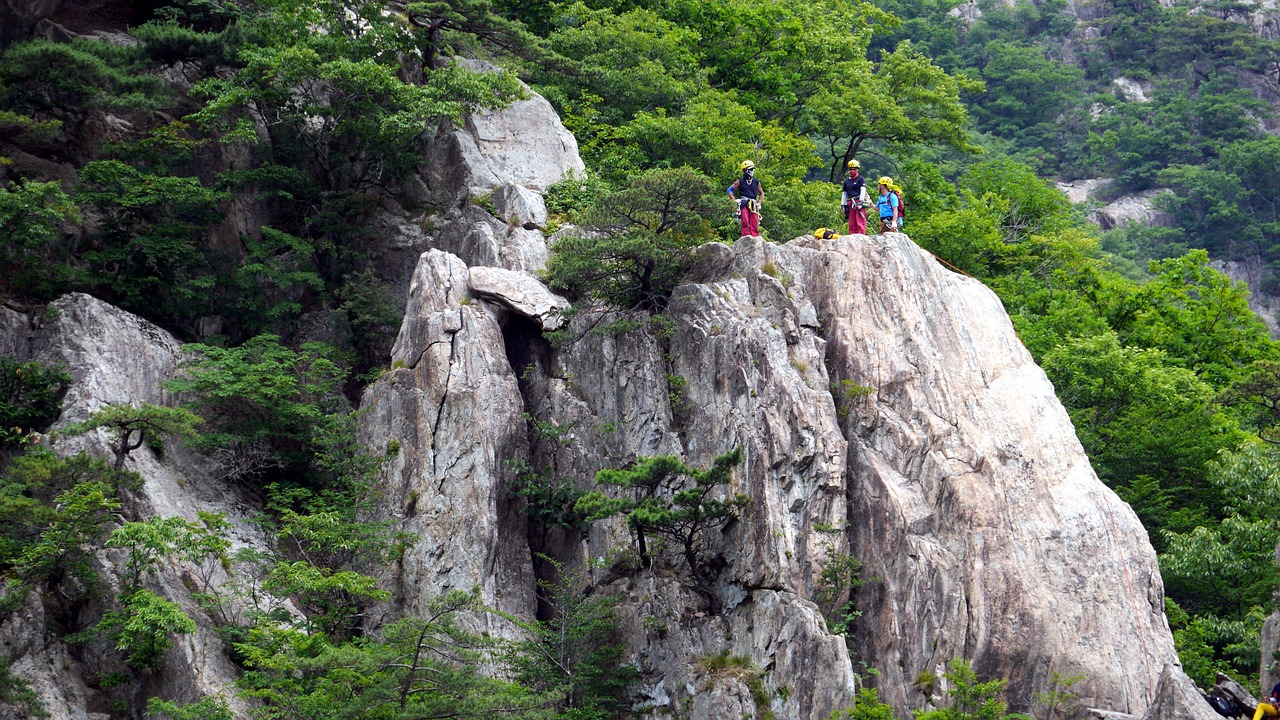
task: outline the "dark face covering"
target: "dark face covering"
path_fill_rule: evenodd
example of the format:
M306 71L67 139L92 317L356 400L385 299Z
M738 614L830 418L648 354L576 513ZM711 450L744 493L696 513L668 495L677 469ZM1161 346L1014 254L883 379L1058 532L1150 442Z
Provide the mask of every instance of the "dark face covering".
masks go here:
M749 167L748 169L744 170L744 177L749 179L753 177L754 169Z

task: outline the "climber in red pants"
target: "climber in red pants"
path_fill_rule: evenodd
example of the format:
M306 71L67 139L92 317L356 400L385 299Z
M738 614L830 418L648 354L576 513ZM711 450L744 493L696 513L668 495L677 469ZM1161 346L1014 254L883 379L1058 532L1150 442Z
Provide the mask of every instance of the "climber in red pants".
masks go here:
M759 236L760 206L763 196L763 191L760 181L754 178L754 163L750 160L745 160L739 165L744 175L732 183L727 190L728 194L735 202L737 216L740 220L742 236Z

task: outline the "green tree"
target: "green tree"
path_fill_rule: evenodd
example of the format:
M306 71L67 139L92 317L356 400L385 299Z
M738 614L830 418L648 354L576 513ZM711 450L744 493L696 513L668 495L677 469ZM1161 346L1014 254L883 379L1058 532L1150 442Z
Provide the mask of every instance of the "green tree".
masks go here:
M616 717L629 707L623 692L639 678L636 668L622 663L623 646L618 637L617 599L598 594L582 593L588 579L584 569L573 569L544 557L556 578L538 580L538 597L551 608L549 619L531 622L516 621L528 634L528 638L516 642L508 650L507 661L513 669L518 682L536 691L558 695L561 699L557 705L558 717L568 720L605 720Z
M0 538L0 576L9 582L7 601L15 600L32 587L44 587L58 611L54 613L56 621L74 627L81 604L97 590L97 573L92 555L106 537L108 528L121 505L116 496L119 488L135 486L141 480L136 474L114 470L108 463L82 454L63 459L43 448L32 448L12 462L0 477L0 520L4 520Z
M149 699L147 707L147 717L153 720L236 720L223 698L216 696L207 696L196 702L181 705L155 697Z
M10 445L20 443L32 433L42 430L55 420L61 412L60 401L63 394L73 380L64 368L35 361L19 362L13 356L1 355L0 360L0 449Z
M99 428L106 428L113 439L114 469L121 470L129 454L146 442L160 442L165 435L189 437L196 433L196 427L204 420L186 409L158 406L147 403L136 405L129 404L109 405L94 412L84 421L68 425L62 432L71 436L83 434Z
M1008 682L1002 678L982 683L967 661L960 657L952 660L943 676L950 682L944 707L929 711L917 710L914 717L918 720L1004 720L1009 717L1006 704L999 698Z
M1240 430L1213 405L1214 391L1189 370L1171 366L1164 351L1121 346L1115 334L1107 334L1071 341L1045 354L1041 362L1073 420L1079 436L1102 480L1119 489L1134 482L1140 476L1160 479L1160 487L1175 494L1188 513L1171 520L1173 530L1187 530L1206 519L1205 513L1222 505L1220 490L1205 479L1206 470L1222 448L1235 446L1244 437Z
M1245 285L1234 281L1210 267L1207 252L1195 250L1182 257L1152 263L1149 269L1156 277L1131 294L1119 294L1118 301L1107 309L1109 322L1125 344L1164 350L1174 362L1195 372L1204 379L1220 386L1239 376L1243 368L1256 360L1274 359L1277 351L1264 324L1248 306L1248 291Z
M458 121L465 112L482 107L497 107L520 95L516 79L506 72L475 73L456 63L441 67L435 60L431 35L460 26L459 13L442 3L416 3L408 10L417 22L402 25L401 15L385 13L381 4L359 0L346 0L337 6L313 0L283 0L263 5L245 19L258 42L240 49L237 69L229 76L210 76L192 90L208 101L193 117L204 126L228 133L228 138L256 144L262 142L254 132L250 114L267 118L268 144L278 153L307 162L324 189L335 192L361 191L395 179L416 164L415 150L442 118ZM400 79L405 56L418 56L426 67L415 83ZM427 47L425 56L414 27L421 27ZM483 7L478 3L465 3L466 9ZM299 87L315 88L314 92L296 92Z
M275 465L302 472L311 464L315 438L321 427L344 414L339 389L347 373L334 361L332 348L321 343L307 343L296 351L282 344L277 336L260 335L233 349L197 344L183 346L196 357L183 364L183 375L167 384L168 390L192 396L190 407L203 417L209 429L198 440L199 445L224 451L227 471L242 476L254 476Z
M584 215L584 232L565 237L555 244L545 273L551 287L580 297L585 296L605 306L660 312L670 293L680 281L692 262L692 249L714 238L708 220L715 210L714 187L706 177L687 167L646 171L627 186L602 198Z
M57 182L42 183L25 181L0 186L0 266L7 268L0 280L0 296L25 300L44 301L52 299L69 287L75 276L76 270L68 260L73 246L63 234L59 226L77 219L77 209Z
M879 701L878 692L875 688L869 688L863 687L856 692L854 706L834 712L827 720L893 720L896 716L891 705Z
M639 497L608 497L600 489L584 495L576 505L577 510L592 521L620 514L624 516L635 538L642 561L648 566L652 561L647 540L650 536L670 539L674 542L692 588L706 600L713 616L720 614L721 604L714 588L716 570L711 561L717 550L708 533L712 530L722 528L737 517L751 503L748 496L739 493L723 499L714 496L731 481L733 468L743 460L741 447L716 456L711 468L704 470L689 467L670 455L640 459L632 468L618 470L606 469L597 472L597 484L616 486Z
M406 618L387 625L379 634L339 644L321 633L309 634L273 623L263 623L253 628L240 647L247 669L238 684L243 695L261 701L260 717L271 720L309 720L320 717L342 720L379 717L389 720L436 717L461 718L507 717L530 718L546 717L547 700L518 685L487 676L479 670L490 657L491 644L464 629L457 616L480 609L473 594L456 591L433 601L424 618Z
M187 325L197 316L212 309L206 302L213 281L209 256L202 244L207 232L219 217L218 203L228 197L221 191L208 187L196 177L184 177L146 171L118 160L96 160L80 168L76 199L102 217L95 248L82 253L92 278L91 282L107 294L108 298L130 309Z
M554 28L546 40L549 48L572 63L568 73L561 64L534 69L534 78L554 103L570 112L586 109L588 103L595 112L594 123L617 126L624 124L639 112L653 112L660 108L676 111L707 86L706 72L695 54L698 37L697 31L661 17L656 9L637 8L622 13L610 8L593 9L579 2L556 7L552 20ZM592 99L609 98L608 104L595 103Z
M961 92L979 93L984 85L963 75L950 75L912 47L911 42L903 42L893 52L884 54L878 63L855 66L838 82L819 89L805 108L803 128L820 139L832 159L828 178L833 182L843 174L846 163L859 154L865 144L873 141L903 147L919 144L947 147L966 152L976 151L965 132L969 114L960 99Z
M1235 451L1224 451L1220 459L1210 465L1209 479L1223 494L1222 512L1226 517L1219 523L1208 523L1185 532L1166 532L1167 549L1160 557L1161 569L1171 596L1177 598L1191 616L1181 622L1182 637L1179 652L1206 677L1211 677L1213 669L1223 669L1244 680L1256 673L1259 634L1266 615L1274 607L1276 590L1280 587L1280 572L1274 563L1274 551L1280 535L1280 523L1275 519L1280 511L1280 462L1271 446L1254 441Z

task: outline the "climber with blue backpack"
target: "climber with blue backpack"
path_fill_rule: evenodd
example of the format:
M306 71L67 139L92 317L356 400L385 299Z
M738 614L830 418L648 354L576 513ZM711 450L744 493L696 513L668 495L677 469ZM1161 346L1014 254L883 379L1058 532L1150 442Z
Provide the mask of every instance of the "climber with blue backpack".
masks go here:
M880 220L880 233L895 232L901 231L904 212L901 190L889 176L883 176L878 179L879 193L877 204Z

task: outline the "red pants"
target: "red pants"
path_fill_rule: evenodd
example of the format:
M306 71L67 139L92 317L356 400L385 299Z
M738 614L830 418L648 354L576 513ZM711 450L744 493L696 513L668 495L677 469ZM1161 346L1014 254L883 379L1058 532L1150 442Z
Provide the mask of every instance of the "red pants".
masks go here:
M759 213L753 211L746 207L742 207L740 214L741 236L760 236L759 223Z
M849 234L866 234L866 218L865 209L853 208L849 211L848 220L848 230Z

